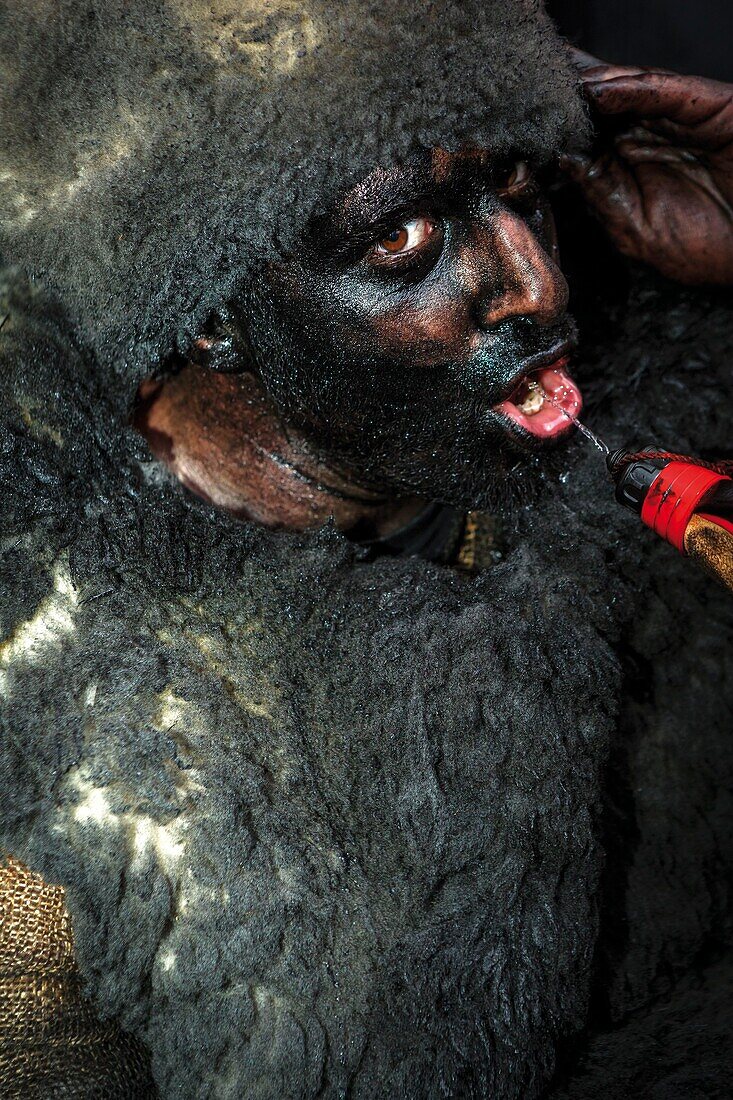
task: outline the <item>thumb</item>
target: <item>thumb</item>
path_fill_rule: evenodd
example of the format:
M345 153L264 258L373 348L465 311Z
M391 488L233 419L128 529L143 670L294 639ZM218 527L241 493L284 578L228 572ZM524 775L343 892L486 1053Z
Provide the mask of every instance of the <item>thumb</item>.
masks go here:
M562 154L559 159L559 167L562 173L575 182L580 182L586 179L593 168L594 162L592 157L587 154L576 152Z

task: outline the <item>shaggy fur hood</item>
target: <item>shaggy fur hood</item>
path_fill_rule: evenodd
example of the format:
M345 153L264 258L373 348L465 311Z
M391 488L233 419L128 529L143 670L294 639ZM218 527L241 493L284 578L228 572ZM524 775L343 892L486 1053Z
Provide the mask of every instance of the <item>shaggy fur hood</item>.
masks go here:
M645 534L611 502L601 463L579 444L568 447L566 471L517 515L504 561L472 580L417 560L367 560L331 530L301 538L267 533L218 514L165 479L132 431L120 432L96 366L46 300L17 283L2 307L0 469L4 490L0 843L66 890L82 966L95 1007L147 1041L162 1097L483 1096L524 1099L541 1095L566 1044L591 1022L614 1025L666 992L695 959L723 950L731 872L731 675L725 676L732 609L710 582ZM595 426L615 441L674 440L678 448L725 448L730 314L720 300L637 284L583 356Z
M31 0L0 5L0 252L57 290L78 330L103 365L130 379L175 351L184 351L211 311L239 295L255 267L286 253L318 206L377 167L401 161L419 148L477 146L542 162L583 139L586 129L575 78L564 49L538 0L346 0L334 5L323 0L133 0Z

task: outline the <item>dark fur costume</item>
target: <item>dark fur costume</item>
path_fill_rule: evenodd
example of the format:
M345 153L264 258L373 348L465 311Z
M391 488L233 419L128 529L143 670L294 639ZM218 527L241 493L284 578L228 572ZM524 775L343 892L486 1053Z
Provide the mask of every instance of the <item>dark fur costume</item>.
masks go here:
M542 23L517 21L514 5L441 5L429 70L442 73L460 22L489 29L461 54L453 107L418 72L410 98L398 84L384 113L366 93L376 74L356 71L347 53L333 79L357 87L364 100L341 149L255 157L251 144L266 137L290 147L289 123L317 110L289 75L264 107L237 84L272 27L251 27L244 62L232 44L226 72L202 45L198 5L148 5L150 15L105 3L87 24L90 6L28 4L42 24L62 12L42 43L31 26L10 77L25 90L3 132L6 254L43 274L65 300L63 310L17 277L0 310L0 475L3 487L0 791L0 843L66 889L82 968L96 1009L147 1041L162 1097L538 1097L557 1066L568 1075L585 1028L619 1026L725 950L731 870L731 684L724 676L733 617L725 596L616 510L596 456L571 445L563 480L541 482L539 499L518 513L504 562L473 580L416 560L368 562L332 530L296 539L243 526L187 496L162 473L124 421L136 383L240 284L253 258L288 247L277 210L308 211L318 190L407 151L414 139L453 146L445 135L545 154L581 128L566 69ZM730 312L721 301L638 284L616 313L598 319L584 358L600 404L593 423L615 441L673 440L676 448L723 450L730 397ZM613 1096L619 1058L651 1079L649 1048L686 1033L701 999L683 989L647 1024L629 1024L625 1046L598 1038L573 1095ZM310 30L297 19L281 42L284 66L311 57ZM723 1050L707 1080L729 1084ZM2 23L6 36L21 38L15 7ZM501 28L501 58L490 63L491 29ZM50 73L62 55L69 77L49 87ZM395 40L377 47L393 71ZM342 165L326 180L326 153ZM404 7L384 3L379 18Z
M132 433L119 433L95 370L46 301L17 296L4 307L2 472L5 499L4 580L3 838L12 852L67 888L83 968L96 1007L148 1041L162 1096L537 1096L553 1070L556 1047L583 1030L589 1018L617 1024L672 988L678 977L725 946L731 874L730 605L708 580L642 533L611 502L599 461L579 446L569 449L567 474L518 517L511 550L501 566L471 581L416 560L360 563L359 553L330 531L297 539L242 526L188 497L161 477ZM604 400L593 421L614 440L674 439L677 445L722 450L729 390L729 311L720 303L635 287L636 307L610 327L618 343L613 352L588 348L586 369ZM634 1055L649 1075L649 1023L638 1043L610 1047L616 1069ZM713 1081L728 1083L727 1050L713 1044ZM579 1095L625 1096L604 1086Z

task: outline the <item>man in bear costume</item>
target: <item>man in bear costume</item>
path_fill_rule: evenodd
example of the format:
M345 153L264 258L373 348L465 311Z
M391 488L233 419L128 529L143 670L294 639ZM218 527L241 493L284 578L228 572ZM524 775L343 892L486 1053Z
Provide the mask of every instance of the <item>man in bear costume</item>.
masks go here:
M554 263L550 220L539 198L517 214L514 190L565 155L568 168L601 204L573 65L536 3L282 3L36 4L3 13L2 253L12 267L3 282L0 458L3 478L2 843L11 860L4 878L4 1002L0 1076L4 1095L240 1097L383 1096L538 1096L552 1086L571 1095L724 1095L732 966L726 953L731 870L729 610L709 585L615 512L600 463L574 444L549 454L499 430L491 409L513 397L518 363L573 345L559 278L547 262L528 317L525 280L502 280L487 309L518 288L522 303L485 324L483 359L454 357L450 386L438 394L430 374L384 374L386 414L378 406L381 360L363 335L364 285L346 310L338 240L330 253L326 287L288 313L283 304L325 270L312 248L395 172L422 173L421 194L442 186L463 217L529 226ZM486 508L516 481L524 503L507 506L496 564L469 577L448 563L384 554L396 516L368 511L369 545L315 522L283 522L280 508L243 524L253 502L229 507L210 464L186 493L131 425L137 394L161 396L155 380L183 376L189 359L256 378L257 394L297 452L293 476L335 500L393 496L413 522L414 499ZM719 293L681 291L613 262L593 241L614 275L577 302L586 333L577 373L598 428L616 442L674 441L675 448L718 453L725 449L729 308ZM422 208L378 227L363 252L421 231L430 249L453 215L432 220ZM171 470L182 475L145 414L138 421ZM624 250L673 274L627 234ZM616 1032L591 1041L583 1067L573 1070L583 1034ZM706 281L682 248L688 282ZM359 336L341 356L338 333Z

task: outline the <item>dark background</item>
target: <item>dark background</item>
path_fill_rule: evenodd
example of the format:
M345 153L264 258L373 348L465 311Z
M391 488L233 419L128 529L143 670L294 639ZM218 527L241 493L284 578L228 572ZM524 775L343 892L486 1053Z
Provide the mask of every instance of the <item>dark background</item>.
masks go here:
M684 73L702 75L733 82L733 0L546 0L546 6L564 35L575 44L607 60L625 64L666 67Z

